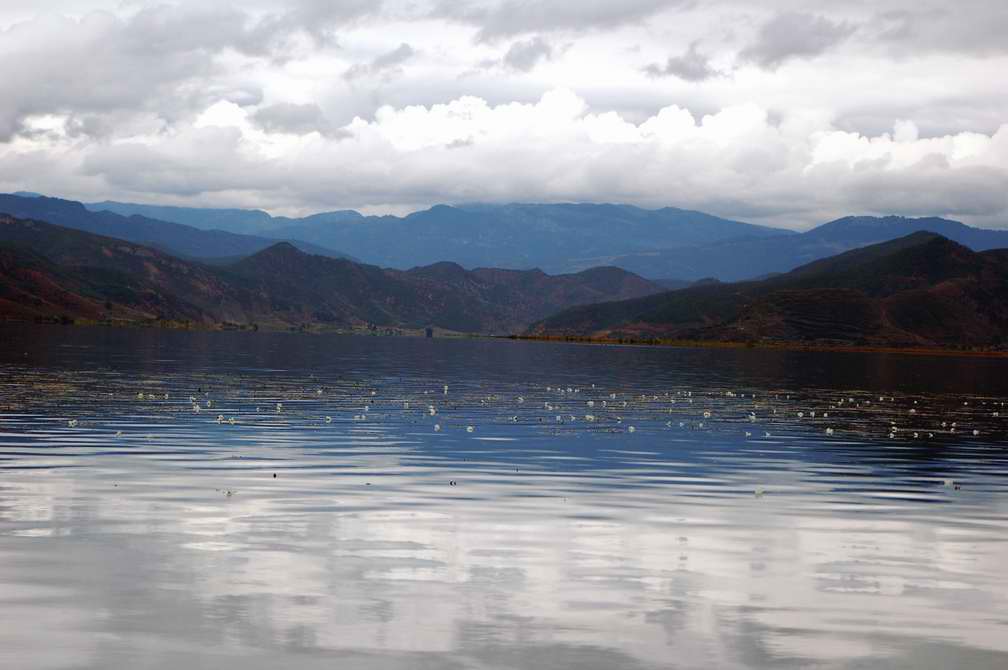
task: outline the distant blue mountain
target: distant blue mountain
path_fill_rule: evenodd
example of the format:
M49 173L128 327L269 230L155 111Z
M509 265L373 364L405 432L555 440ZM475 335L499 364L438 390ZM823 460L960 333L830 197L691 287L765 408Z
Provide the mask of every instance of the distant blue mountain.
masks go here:
M876 217L872 216L848 216L822 225L806 233L807 238L827 243L856 244L864 246L905 236L915 232L924 231L935 233L964 245L976 251L1008 247L1008 231L982 229L971 227L957 221L935 217L910 218L897 216Z
M195 259L230 259L251 255L271 246L286 238L273 239L218 230L202 230L189 226L136 215L128 217L108 211L92 212L79 202L41 196L27 197L9 194L0 194L0 212L24 219L30 219L155 247L175 255ZM337 258L353 258L341 253L313 244L298 240L287 240L305 252Z
M604 265L616 266L644 276L676 283L708 278L727 281L757 278L787 272L803 264L860 247L895 239L920 231L934 232L977 251L1008 246L1008 231L977 229L949 219L859 216L845 217L801 233L720 218L701 212L668 207L654 210L614 204L493 204L439 205L404 216L365 216L353 210L332 211L299 218L273 216L260 210L166 207L108 201L85 205L96 214L134 216L168 221L207 232L255 235L260 245L265 238L295 241L305 251L334 255L334 249L373 264L401 269L447 261L469 268L488 267L519 269L539 268L549 273L567 273ZM221 249L220 241L207 247L192 240L180 247L178 240L162 240L163 247L188 256L207 256L206 248ZM155 243L153 237L133 241ZM144 235L153 235L150 225Z
M854 249L893 240L918 232L935 233L978 252L998 248L1008 248L1008 231L973 228L960 222L936 217L912 218L893 216L852 216L834 220L804 233L778 238L724 240L687 248L656 250L652 252L617 255L607 259L607 263L647 277L671 277L686 280L714 277L722 281L737 281L764 277L786 272L805 264Z
M83 204L87 209L94 212L108 211L128 217L137 215L158 220L182 224L204 230L221 230L235 233L257 235L276 227L273 218L266 212L260 210L240 209L219 209L164 206L117 202L112 201Z
M605 264L607 259L619 254L650 253L658 249L681 248L733 239L772 238L794 234L788 231L724 219L700 212L671 208L651 210L625 205L599 204L532 204L437 206L405 216L364 216L352 210L326 212L302 218L274 217L257 210L226 210L165 207L106 202L87 205L92 210L104 209L122 214L139 214L202 228L214 228L286 239L296 239L343 251L378 265L403 269L447 260L467 267L540 268L548 272L570 272Z
M279 229L286 227L308 226L357 220L365 218L359 213L352 210L346 210L320 213L302 218L274 217L263 210L227 208L196 208L139 204L113 201L104 201L84 204L91 211L109 211L125 216L139 215L150 218L182 224L205 230L223 230L236 233L271 236Z

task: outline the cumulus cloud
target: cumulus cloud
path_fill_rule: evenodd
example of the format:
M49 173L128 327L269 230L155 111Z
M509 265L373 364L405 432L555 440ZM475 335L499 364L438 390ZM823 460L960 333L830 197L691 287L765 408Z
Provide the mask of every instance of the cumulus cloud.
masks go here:
M367 63L355 64L344 73L344 78L349 80L363 77L376 76L398 71L400 66L415 55L414 49L407 43L402 43L396 48L380 55Z
M707 56L699 52L697 42L693 42L683 54L669 57L665 64L652 63L643 68L644 72L651 77L656 77L674 76L686 81L693 82L703 81L723 74L711 65L710 60Z
M434 106L383 107L372 120L356 119L339 136L305 135L279 140L257 128L259 113L223 102L171 137L90 146L79 164L46 166L62 184L101 182L110 193L141 195L158 194L279 207L297 203L311 208L427 205L455 201L619 201L651 206L675 204L742 218L752 215L777 223L815 223L829 214L869 211L973 217L988 222L1006 214L1008 195L1008 125L991 135L968 133L939 137L921 137L910 121L901 121L891 133L870 137L835 129L827 122L805 119L773 120L767 110L753 104L733 106L699 117L675 104L636 124L613 112L595 112L571 90L554 90L534 102L493 105L472 95ZM7 184L14 169L40 161L32 152L6 152L0 184Z
M777 15L761 26L754 41L740 53L741 60L753 62L762 67L770 69L777 68L789 59L800 58L812 58L822 54L848 37L854 32L856 27L845 22L835 22L825 17L804 13L788 12Z

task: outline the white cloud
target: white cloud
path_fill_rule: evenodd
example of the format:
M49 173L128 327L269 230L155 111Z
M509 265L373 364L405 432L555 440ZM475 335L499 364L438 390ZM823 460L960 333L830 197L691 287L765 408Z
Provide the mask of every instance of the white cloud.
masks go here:
M988 164L997 157L991 152L993 136L967 132L939 137L920 138L915 124L911 121L902 120L895 123L893 133L872 137L868 137L855 133L839 131L824 131L814 135L813 152L810 167L823 163L842 162L852 168L862 164L882 164L891 169L905 169L918 164L932 156L940 156L950 164L963 165Z
M254 114L234 103L222 102L208 108L194 122L171 133L87 147L79 164L47 166L59 183L101 181L108 192L145 197L163 193L215 202L225 195L246 204L278 208L394 205L401 207L470 200L622 201L654 206L676 204L743 218L769 216L779 223L813 223L825 214L869 211L964 216L990 220L1005 216L1008 188L1008 125L993 135L962 133L940 137L918 137L911 121L900 121L893 132L871 137L835 129L815 115L776 124L765 109L750 102L698 117L674 104L637 124L614 112L593 112L577 94L563 89L548 92L535 102L494 105L472 95L434 106L382 107L371 121L357 118L334 137L315 132L299 135L268 133L254 122ZM4 155L0 183L9 182L12 170L40 158L28 142ZM69 152L74 140L60 140ZM49 118L45 127L59 126Z

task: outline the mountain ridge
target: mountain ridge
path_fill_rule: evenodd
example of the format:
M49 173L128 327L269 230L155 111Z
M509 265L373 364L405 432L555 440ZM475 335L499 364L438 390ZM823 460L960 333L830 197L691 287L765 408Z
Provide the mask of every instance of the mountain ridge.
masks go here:
M626 255L608 259L613 264L644 276L674 277L678 279L693 280L706 276L714 276L723 281L742 281L765 275L786 272L817 259L829 257L845 251L898 238L919 231L935 232L977 251L1008 247L1008 231L973 228L957 221L936 217L912 217L882 216L850 216L832 220L803 233L772 239L752 239L732 240L680 249L656 250L647 254Z
M433 276L442 268L401 271L303 252L290 243L280 242L228 265L213 266L182 259L151 247L42 222L0 215L0 248L4 253L0 289L0 313L19 318L119 319L184 321L204 325L232 323L273 327L357 327L420 328L431 326L460 332L509 333L562 308L601 299L638 296L659 291L662 287L618 269L609 269L620 281L608 278L600 288L596 273L556 277L537 272L483 270L458 272L451 281Z
M822 259L767 280L696 286L632 300L603 303L567 310L533 325L529 332L540 336L764 342L813 342L823 344L916 346L973 346L1001 348L1008 344L1008 250L1001 249L978 252L934 233L919 231L907 236Z
M217 230L201 230L187 225L153 219L137 215L127 217L111 212L91 212L80 202L45 196L21 196L10 194L0 194L0 212L16 217L47 221L54 224L164 249L172 254L192 258L243 256L266 248L278 240ZM336 256L345 254L313 244L295 240L305 251Z
M672 207L645 209L630 205L581 203L441 204L403 216L365 216L351 209L323 212L300 218L274 217L261 210L168 207L109 202L88 204L86 208L115 207L124 213L137 212L162 215L206 227L249 226L270 236L302 241L301 250L337 257L340 253L323 251L331 248L373 264L402 270L449 260L467 268L490 267L520 269L540 268L552 274L564 274L598 266L613 266L676 286L711 277L721 281L739 281L783 273L812 261L852 249L897 238L922 229L938 233L978 251L1008 246L1008 231L979 229L942 217L918 217L851 215L829 221L802 233L722 219L699 211ZM219 254L223 263L243 254ZM251 253L267 246L261 242Z
M532 203L490 204L473 203L460 205L439 204L404 216L365 216L352 210L325 212L301 218L270 217L268 226L258 210L249 210L251 231L261 234L300 240L340 250L373 264L401 269L448 260L469 268L484 266L520 269L538 267L555 275L607 264L603 258L616 252L646 251L655 247L677 247L733 238L791 235L791 231L725 219L698 211L667 207L654 210L619 204L568 203L546 204ZM219 218L212 209L158 208L154 206L107 202L93 204L88 207L112 207L121 213L148 212L194 224L202 216L202 227L224 227L233 210L222 210ZM401 240L410 240L409 248L402 248Z

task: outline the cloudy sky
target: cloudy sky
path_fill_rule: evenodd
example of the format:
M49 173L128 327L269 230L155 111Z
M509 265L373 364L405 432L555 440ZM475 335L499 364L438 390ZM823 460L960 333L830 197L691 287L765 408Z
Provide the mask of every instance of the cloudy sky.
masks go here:
M0 191L31 190L78 199L115 199L170 204L261 207L275 213L297 214L336 208L401 213L439 202L588 201L696 208L728 217L799 228L847 213L943 214L988 227L1008 227L1008 2L1001 0L562 0L245 0L231 3L206 0L3 0L0 4Z

